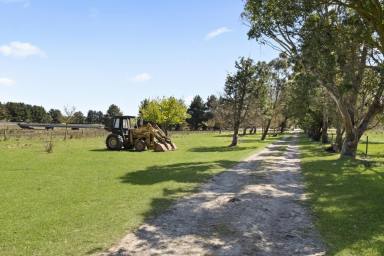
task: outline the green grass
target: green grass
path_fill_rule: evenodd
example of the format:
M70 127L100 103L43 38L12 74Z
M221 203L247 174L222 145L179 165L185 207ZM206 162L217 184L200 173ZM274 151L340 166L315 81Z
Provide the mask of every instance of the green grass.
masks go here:
M0 141L0 255L86 255L108 248L112 243L118 241L127 231L136 228L144 219L165 210L175 198L191 192L202 182L244 158L252 152L263 147L272 141L260 142L258 136L248 136L240 140L240 145L235 148L227 148L231 138L225 135L202 134L183 135L175 135L174 140L179 149L173 152L157 153L148 151L140 153L123 151L119 152L106 151L103 138L56 141L52 154L44 152L44 143L38 140L32 141Z
M339 159L338 155L324 152L323 148L305 138L301 139L302 167L305 179L317 225L329 249L329 255L384 255L384 138L384 134L369 133L370 141L368 159L357 158L357 160ZM365 145L361 144L359 148L359 157L365 152Z

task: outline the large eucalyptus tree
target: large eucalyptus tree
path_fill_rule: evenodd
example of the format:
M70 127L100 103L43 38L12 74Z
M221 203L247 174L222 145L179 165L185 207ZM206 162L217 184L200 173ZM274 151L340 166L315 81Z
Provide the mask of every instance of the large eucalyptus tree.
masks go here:
M315 78L317 83L323 87L332 98L340 114L345 131L345 137L341 151L341 155L355 157L359 139L368 128L371 121L384 110L383 94L384 90L383 53L384 23L382 23L383 5L382 1L356 1L318 0L314 1L298 0L247 0L245 6L243 16L248 22L250 26L248 37L269 45L288 54L295 63L295 71L309 74ZM372 80L370 73L373 73L376 78Z

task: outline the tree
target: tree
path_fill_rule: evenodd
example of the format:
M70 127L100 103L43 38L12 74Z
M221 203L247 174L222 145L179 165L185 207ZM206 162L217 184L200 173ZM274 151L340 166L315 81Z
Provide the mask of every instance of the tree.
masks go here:
M146 107L150 102L150 100L151 99L147 98L141 101L139 106L139 110Z
M51 121L51 117L50 116L45 110L42 106L32 106L31 109L31 120L32 122L43 123L48 123Z
M323 115L321 99L321 87L316 83L316 79L308 74L304 73L295 73L294 75L288 84L289 92L287 99L288 109L291 114L291 118L294 118L296 122L312 140L318 141L321 139L323 119ZM312 86L308 86L309 83Z
M84 124L86 119L84 115L81 111L76 111L78 112L73 113L73 116L71 120L71 123L76 124Z
M265 140L269 130L272 121L275 116L276 118L278 108L283 102L284 96L283 98L285 88L288 78L289 74L288 69L288 60L284 57L273 60L269 63L270 79L266 82L267 94L266 101L264 105L264 113L266 121L263 131L262 135L261 140Z
M96 123L101 124L103 123L104 119L104 115L102 111L98 111L97 114L97 116Z
M54 123L61 123L63 116L60 110L58 109L50 109L48 113L50 116L53 124Z
M64 114L65 114L62 118L65 124L65 135L64 140L68 139L67 138L68 132L68 124L70 124L72 122L74 115L76 111L76 108L74 106L70 107L69 106L65 106L64 109Z
M9 116L9 120L12 122L30 122L32 118L31 117L31 109L32 107L33 106L22 103L8 102L5 104L6 112L7 110Z
M113 104L111 104L108 109L106 114L110 117L122 115L122 113L120 109L117 105Z
M85 122L91 124L99 124L103 123L104 118L104 114L101 111L89 110L86 117Z
M5 105L1 104L1 101L0 103L0 120L7 120L9 118L6 107Z
M141 117L147 121L153 122L162 125L163 129L167 130L169 126L177 125L183 123L188 116L187 112L186 114L187 109L183 101L177 99L173 97L168 98L164 97L160 99L149 100L149 102L141 107L139 111Z
M356 157L357 143L372 121L384 108L383 96L384 90L384 77L382 56L383 52L384 24L382 23L383 3L378 1L340 1L332 0L326 1L284 0L268 0L264 1L247 0L243 16L250 24L249 37L268 44L275 48L285 52L295 61L295 70L300 72L311 73L326 90L337 107L345 130L345 136L341 152L342 156ZM365 97L365 104L362 112L359 111L361 92L367 89L364 79L368 69L376 73L377 81L369 90L370 97ZM358 119L356 113L361 113Z
M205 117L207 120L207 124L208 128L213 129L220 129L219 123L216 122L215 113L215 109L218 107L219 103L219 99L214 95L210 95L207 99L206 103L205 104L206 111L205 113Z
M205 103L204 103L202 98L198 95L196 95L193 99L187 111L187 112L190 116L191 117L186 119L187 122L193 130L197 130L204 125L204 124L208 119L206 115L206 108Z
M213 107L213 113L214 117L215 125L220 131L220 132L224 129L232 129L233 127L233 118L232 105L230 101L227 101L224 97L226 96L220 96L217 102Z
M123 114L118 106L114 104L111 104L108 109L105 116L103 121L106 126L111 126L112 124L112 120L113 116L119 116Z
M238 134L240 126L247 116L248 112L261 97L264 93L265 80L268 80L268 65L264 62L258 62L255 66L252 59L243 57L234 63L236 70L234 74L228 74L226 79L224 91L224 99L230 106L232 111L233 127L234 130L232 142L229 146L237 146Z

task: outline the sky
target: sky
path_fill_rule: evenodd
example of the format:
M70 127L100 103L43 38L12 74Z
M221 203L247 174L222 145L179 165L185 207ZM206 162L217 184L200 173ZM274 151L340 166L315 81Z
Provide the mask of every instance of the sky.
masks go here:
M197 93L204 98L212 94L218 94L222 91L227 73L234 71L234 63L241 56L267 61L277 57L278 53L266 46L260 45L254 40L248 40L246 33L248 29L240 16L244 4L242 0L102 0L0 0L0 102L23 102L44 107L48 110L52 108L62 109L66 106L74 106L85 113L90 109L105 112L110 104L117 104L125 114L137 114L138 104L145 98L153 98L165 96L173 96L184 99L187 105Z

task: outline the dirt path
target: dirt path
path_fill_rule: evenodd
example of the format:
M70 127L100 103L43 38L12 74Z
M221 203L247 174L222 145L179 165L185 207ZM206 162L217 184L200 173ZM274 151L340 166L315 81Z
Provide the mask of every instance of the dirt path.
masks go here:
M304 197L301 178L298 155L298 149L295 145L297 137L276 142L260 152L250 157L243 162L221 174L216 176L203 186L199 192L179 201L165 213L139 227L137 231L129 234L121 240L118 244L102 255L235 255L324 255L325 250L318 234L314 229L308 211L302 203Z

